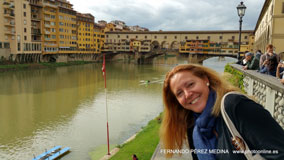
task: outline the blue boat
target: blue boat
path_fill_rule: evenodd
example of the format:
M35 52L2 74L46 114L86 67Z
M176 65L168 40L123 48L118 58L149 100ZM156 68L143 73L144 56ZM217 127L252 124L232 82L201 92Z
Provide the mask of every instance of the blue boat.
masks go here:
M64 155L70 151L70 147L67 147L62 149L61 146L57 146L41 154L36 157L33 158L33 160L55 160L55 159L60 157Z

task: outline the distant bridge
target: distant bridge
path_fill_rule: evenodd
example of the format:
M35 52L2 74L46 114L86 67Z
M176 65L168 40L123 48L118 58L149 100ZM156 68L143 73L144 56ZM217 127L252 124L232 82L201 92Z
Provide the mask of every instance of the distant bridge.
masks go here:
M233 54L223 53L207 53L209 54L201 53L189 53L189 62L192 63L201 63L205 60L213 57L228 57L237 58L237 54L231 53Z
M136 53L130 52L123 52L111 53L113 52L106 53L106 58L109 59L116 60L133 61L134 59L134 62L139 64L148 63L152 61L153 59L154 58L161 55L171 54L172 55L174 54L179 55L178 50L173 50L157 49L153 51L146 53L134 52ZM237 54L235 53L184 53L181 55L185 55L188 56L188 61L191 63L200 63L200 64L205 60L214 57L228 57L237 58ZM96 58L98 60L102 59L103 53Z

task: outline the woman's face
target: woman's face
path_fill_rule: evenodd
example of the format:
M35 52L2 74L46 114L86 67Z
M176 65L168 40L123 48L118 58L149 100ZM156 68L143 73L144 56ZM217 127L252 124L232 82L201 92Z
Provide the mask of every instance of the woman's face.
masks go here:
M198 77L193 75L190 71L182 71L177 73L171 78L170 85L171 90L180 104L186 109L190 110L196 113L201 113L204 109L206 105L209 93L209 87L207 86L208 80L208 78L202 79Z

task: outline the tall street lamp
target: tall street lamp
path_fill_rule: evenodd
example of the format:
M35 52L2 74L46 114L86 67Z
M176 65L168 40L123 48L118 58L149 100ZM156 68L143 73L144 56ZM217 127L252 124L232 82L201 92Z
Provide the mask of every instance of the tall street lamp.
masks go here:
M240 4L236 7L237 9L238 15L240 18L239 23L240 21L239 32L239 44L238 49L238 53L237 57L239 61L240 59L240 52L241 38L242 23L242 19L245 14L246 6L242 3L244 2L240 2Z

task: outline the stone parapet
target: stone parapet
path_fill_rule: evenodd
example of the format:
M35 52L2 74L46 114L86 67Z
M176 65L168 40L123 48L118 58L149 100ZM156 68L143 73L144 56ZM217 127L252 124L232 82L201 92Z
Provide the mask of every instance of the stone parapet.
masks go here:
M264 106L281 126L283 129L284 127L284 85L280 83L280 80L275 77L268 75L259 73L254 70L244 70L243 71L242 66L235 64L230 64L230 66L244 74L243 84L245 90L249 96L253 96L257 102Z

